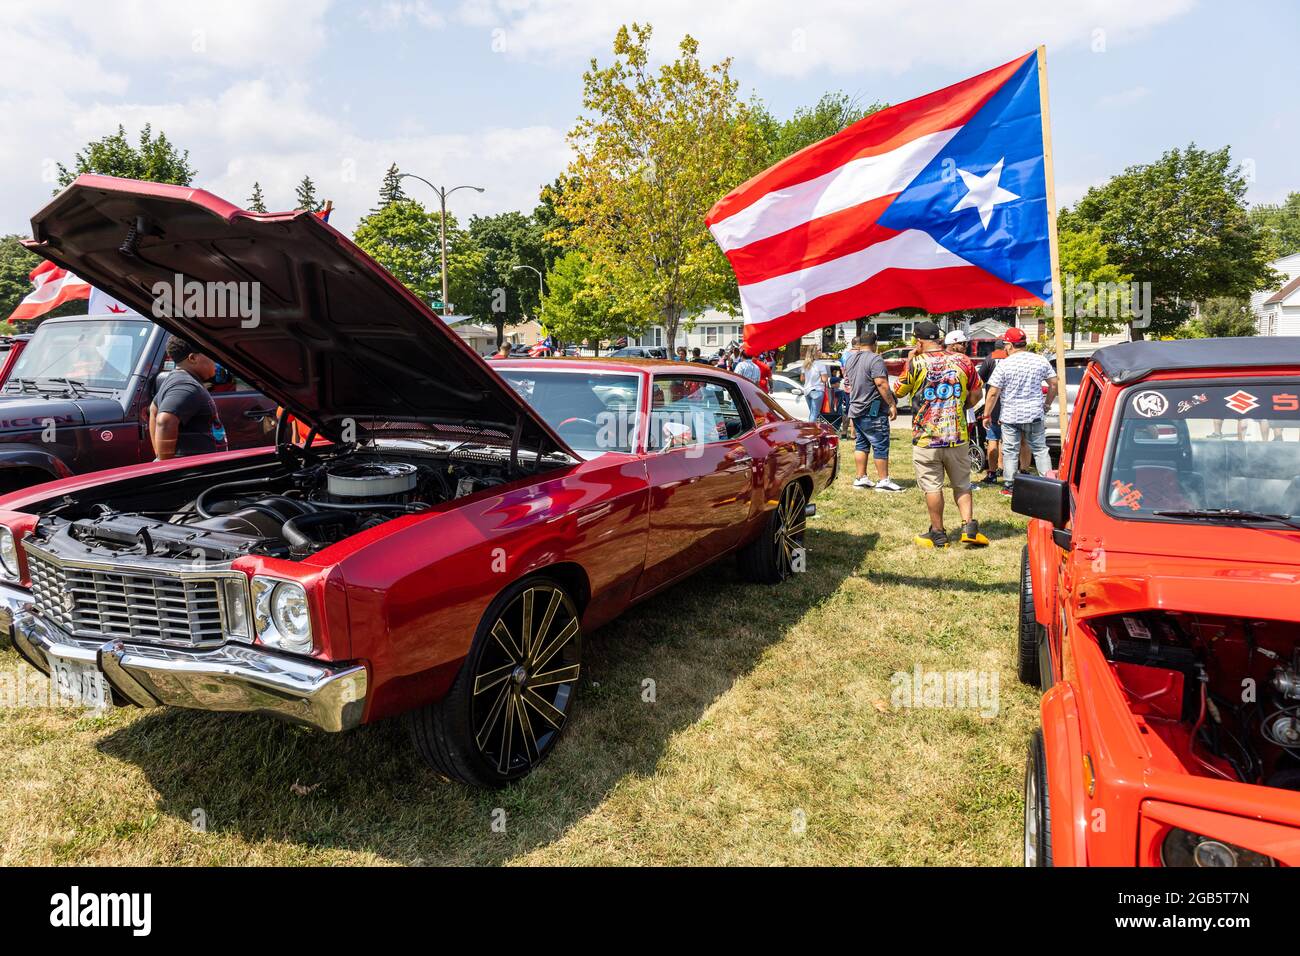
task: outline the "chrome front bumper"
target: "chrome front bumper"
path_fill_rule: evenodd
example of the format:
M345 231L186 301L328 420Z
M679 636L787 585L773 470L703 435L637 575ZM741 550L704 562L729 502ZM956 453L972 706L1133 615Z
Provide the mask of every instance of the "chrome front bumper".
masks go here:
M0 633L7 633L21 656L44 673L50 673L52 660L96 665L118 696L143 708L164 705L211 711L262 713L329 731L342 731L360 725L367 692L367 671L363 665L332 665L275 654L250 646L231 644L208 650L193 650L73 637L30 612L31 597L18 589L0 586Z

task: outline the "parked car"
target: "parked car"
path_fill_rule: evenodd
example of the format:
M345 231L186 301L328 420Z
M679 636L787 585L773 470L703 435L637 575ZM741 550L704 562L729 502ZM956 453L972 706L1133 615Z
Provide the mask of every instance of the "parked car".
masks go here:
M48 319L35 330L0 385L0 493L57 478L152 460L155 456L148 433L149 408L158 383L171 367L165 349L170 334L143 316L73 316ZM266 446L272 441L265 422L276 413L274 403L222 368L211 390L231 448Z
M802 421L809 420L808 404L802 385L794 379L785 375L774 373L771 378L770 396L793 418Z
M3 354L0 358L0 387L7 380L10 373L19 356L33 337L33 333L23 333L15 335L0 337L0 346L3 350Z
M1094 352L1079 350L1068 350L1064 353L1065 369L1065 387L1067 402L1067 415L1072 414L1075 399L1086 368ZM1054 401L1048 409L1045 418L1045 429L1049 448L1054 460L1059 458L1061 441L1059 401ZM1054 355L1044 356L1056 367Z
M1300 389L1300 337L1127 343L1099 349L1084 372L1057 477L1017 476L1011 508L1032 518L1022 559L1017 657L1021 679L1042 687L1041 726L1030 743L1025 780L1024 860L1030 865L1265 866L1300 864ZM1235 420L1238 439L1221 437L1226 420Z
M624 346L609 353L609 358L630 358L668 360L668 350L663 347L633 346Z
M263 282L259 325L188 317L159 318L328 438L332 444L301 448L282 418L275 447L138 465L46 484L0 498L0 622L23 658L86 700L270 714L334 732L405 713L416 749L440 774L475 785L497 786L525 775L552 750L575 707L585 635L629 607L725 556L735 555L746 578L775 585L801 566L809 500L835 478L838 438L819 424L792 421L750 382L706 367L623 361L502 360L490 367L408 290L340 233L309 212L253 216L199 189L82 175L35 216L31 246L134 308L146 307L150 285L178 274ZM119 252L129 233L133 256Z

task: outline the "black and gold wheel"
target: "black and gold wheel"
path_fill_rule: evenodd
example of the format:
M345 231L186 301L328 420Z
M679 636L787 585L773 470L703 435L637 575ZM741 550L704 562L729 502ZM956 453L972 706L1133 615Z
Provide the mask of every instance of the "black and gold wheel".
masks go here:
M581 624L576 605L562 585L540 576L512 584L492 603L479 626L472 648L450 692L441 700L413 713L409 723L416 748L433 768L448 777L479 786L501 786L530 772L553 748L572 710L581 664Z
M759 583L781 583L792 573L804 569L806 557L804 543L807 520L807 496L801 482L793 481L785 486L776 507L770 511L762 532L756 539L742 548L739 553L740 568L745 577Z

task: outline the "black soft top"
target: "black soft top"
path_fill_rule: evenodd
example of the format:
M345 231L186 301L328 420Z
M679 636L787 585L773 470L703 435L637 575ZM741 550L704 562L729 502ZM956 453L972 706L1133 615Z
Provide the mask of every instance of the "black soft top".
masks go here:
M1132 383L1158 371L1290 366L1300 368L1300 336L1266 336L1262 337L1238 337L1165 341L1139 341L1116 344L1098 349L1092 357L1111 380L1118 384Z

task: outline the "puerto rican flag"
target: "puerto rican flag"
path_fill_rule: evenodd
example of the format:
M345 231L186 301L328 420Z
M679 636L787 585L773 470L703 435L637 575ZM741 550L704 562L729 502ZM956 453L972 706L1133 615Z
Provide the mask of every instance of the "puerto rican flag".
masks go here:
M85 281L50 261L46 260L35 267L30 274L30 279L36 288L19 303L7 321L19 321L32 319L44 314L71 300L90 298L91 286Z
M741 296L745 346L753 352L777 347L812 330L899 307L915 307L934 313L970 308L1045 304L1052 295L1038 56L1032 53L971 79L874 114L780 162L727 194L706 216L706 223L735 270Z

